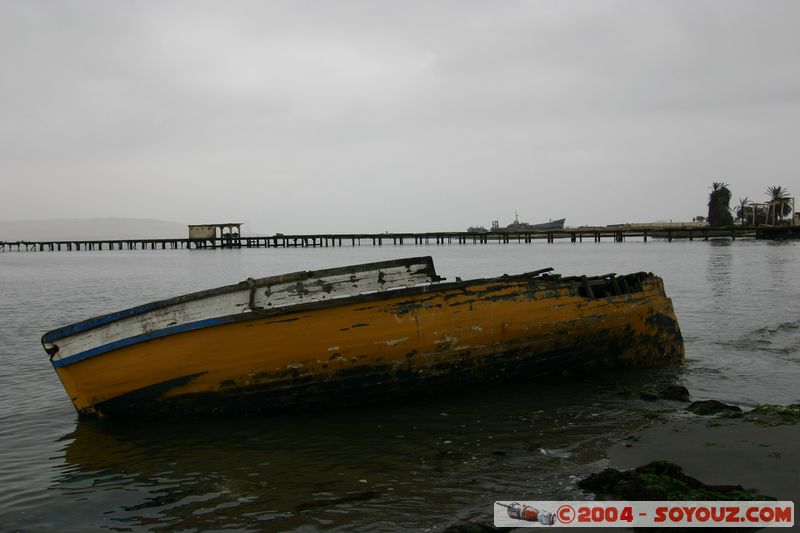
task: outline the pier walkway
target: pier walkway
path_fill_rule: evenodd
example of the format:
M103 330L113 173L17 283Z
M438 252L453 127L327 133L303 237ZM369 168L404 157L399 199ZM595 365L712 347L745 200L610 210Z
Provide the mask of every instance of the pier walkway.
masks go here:
M538 241L549 243L564 240L574 243L607 241L622 242L628 239L663 239L669 241L676 239L705 240L722 237L732 238L743 237L771 238L767 233L767 228L730 227L717 229L692 227L688 228L665 227L641 229L621 228L580 228L549 230L534 230L515 232L438 232L416 233L342 234L306 234L262 236L240 236L236 234L212 239L171 238L165 239L126 239L35 241L0 241L0 252L15 251L67 251L189 249L238 248L279 248L304 247L409 245L484 244L531 243ZM786 228L795 236L795 228ZM781 228L780 236L786 231Z

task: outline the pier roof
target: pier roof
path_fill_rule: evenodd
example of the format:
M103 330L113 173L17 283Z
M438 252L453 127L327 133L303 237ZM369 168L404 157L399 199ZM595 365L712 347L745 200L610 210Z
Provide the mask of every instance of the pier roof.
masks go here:
M239 222L229 222L225 223L216 223L194 224L188 224L187 226L191 228L192 227L217 226L215 227L228 226L240 226L244 224L245 223Z

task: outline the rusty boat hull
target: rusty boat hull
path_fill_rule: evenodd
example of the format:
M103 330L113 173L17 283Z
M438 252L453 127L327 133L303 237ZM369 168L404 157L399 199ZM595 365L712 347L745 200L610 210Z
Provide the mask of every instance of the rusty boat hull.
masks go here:
M562 278L545 270L520 275L467 281L444 282L436 275L430 256L270 277L152 303L60 328L44 335L41 341L78 413L83 416L127 415L136 416L259 412L335 403L361 403L414 392L526 376L560 375L621 366L646 366L684 362L684 348L679 326L660 278L648 273Z

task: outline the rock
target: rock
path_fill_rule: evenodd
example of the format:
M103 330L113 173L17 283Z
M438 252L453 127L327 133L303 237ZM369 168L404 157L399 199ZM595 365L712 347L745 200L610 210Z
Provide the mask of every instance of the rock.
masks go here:
M692 403L685 409L695 414L707 416L710 415L722 414L726 415L741 414L742 410L737 406L725 404L716 400L701 400Z
M655 393L647 391L640 393L640 399L647 401L655 401L659 399L659 396Z
M672 501L689 500L716 500L731 501L774 500L774 498L763 495L752 489L745 489L738 485L708 485L684 474L680 466L666 461L656 461L632 470L624 471L609 469L592 475L578 483L579 488L591 491L602 497L625 500L668 500Z
M688 389L681 385L672 384L668 385L655 386L651 384L637 387L623 386L607 391L608 393L624 397L632 397L638 395L640 399L647 401L653 401L661 399L676 401L690 401L690 395Z
M685 387L680 385L676 385L668 385L661 389L661 397L664 399L676 401L683 401L687 402L690 401L690 395L688 389Z

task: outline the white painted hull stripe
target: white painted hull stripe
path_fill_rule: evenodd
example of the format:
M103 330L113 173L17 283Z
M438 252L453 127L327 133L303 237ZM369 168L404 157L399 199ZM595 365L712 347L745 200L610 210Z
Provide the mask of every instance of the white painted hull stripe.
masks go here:
M234 322L242 320L243 315L239 314L225 317L219 317L188 323L166 328L156 331L123 339L87 350L61 359L50 360L55 368L62 367L121 348L142 342L186 332L215 326Z

